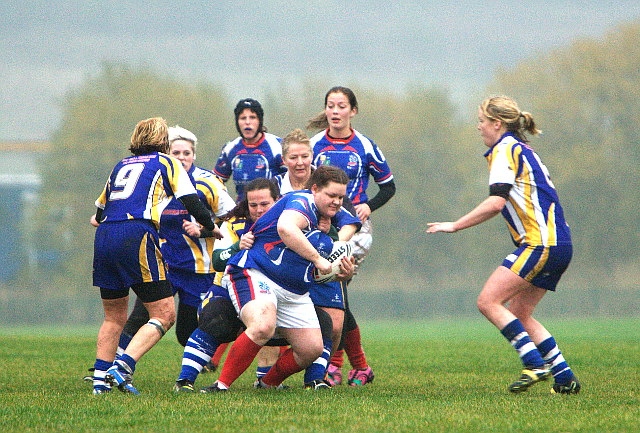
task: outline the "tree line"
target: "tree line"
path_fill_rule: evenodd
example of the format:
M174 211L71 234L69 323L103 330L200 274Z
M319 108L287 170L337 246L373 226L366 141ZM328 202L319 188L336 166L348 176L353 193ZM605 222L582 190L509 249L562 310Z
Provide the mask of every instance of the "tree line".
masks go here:
M353 120L354 127L373 139L382 149L394 173L398 192L391 202L373 214L374 245L356 285L368 293L443 293L453 290L477 292L488 274L512 248L504 223L500 218L452 236L425 235L427 221L456 219L486 197L488 191L485 149L476 130L475 108L481 100L469 101L469 107L456 107L445 88L415 85L399 95L347 83L332 83L309 79L300 90L269 89L261 102L265 110L265 123L271 133L283 136L295 127L305 127L308 119L323 109L324 93L335 84L350 86L359 98L360 112ZM600 40L579 40L570 45L526 60L497 72L485 95L506 94L515 98L523 110L530 111L544 133L530 142L549 167L571 226L575 243L574 261L561 285L578 289L615 287L622 290L635 290L639 274L638 231L640 132L636 124L640 116L640 73L636 62L640 57L640 22L617 27ZM207 82L187 83L156 71L119 64L105 64L100 72L65 97L63 123L52 138L53 151L42 169L44 179L37 224L42 247L62 249L65 259L58 269L47 269L26 279L32 287L54 283L60 296L96 295L90 289L93 231L87 220L95 210L94 202L116 161L127 155L130 135L138 120L159 115L194 132L199 140L197 165L211 169L224 143L236 136L232 102L220 85ZM372 196L378 190L370 185Z

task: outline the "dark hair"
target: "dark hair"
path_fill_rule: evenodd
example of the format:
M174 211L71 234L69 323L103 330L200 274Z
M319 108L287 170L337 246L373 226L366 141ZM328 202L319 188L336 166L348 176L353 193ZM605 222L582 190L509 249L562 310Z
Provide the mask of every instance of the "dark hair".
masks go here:
M328 165L321 165L312 172L311 176L307 182L306 187L309 190L314 185L320 188L324 188L331 182L347 185L349 181L347 174L339 167Z
M329 95L333 93L341 93L346 96L352 109L358 110L358 103L354 92L350 89L346 87L342 86L334 86L325 94L324 103L325 109L327 104ZM325 129L329 127L329 123L324 110L309 120L306 129L310 129L319 130Z
M279 197L279 189L277 185L268 179L264 178L257 178L252 180L244 186L244 198L236 204L236 206L222 218L226 220L230 219L234 217L241 218L250 218L248 203L248 193L252 191L267 189L270 191L270 196L276 201Z
M259 122L258 132L264 132L264 127L263 123L264 115L264 111L261 105L256 99L246 98L239 101L236 106L234 110L235 120L235 125L238 132L242 135L242 133L238 125L238 119L240 115L245 109L249 109L257 115Z

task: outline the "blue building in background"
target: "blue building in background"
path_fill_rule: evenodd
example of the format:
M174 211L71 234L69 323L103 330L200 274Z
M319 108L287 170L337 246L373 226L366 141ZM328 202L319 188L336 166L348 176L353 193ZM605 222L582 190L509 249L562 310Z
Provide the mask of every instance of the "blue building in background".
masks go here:
M34 214L37 204L39 191L42 182L38 163L48 154L50 147L47 142L0 142L0 151L3 156L0 160L0 283L8 282L15 278L23 268L33 269L37 264L37 246L33 234L36 228L34 222Z

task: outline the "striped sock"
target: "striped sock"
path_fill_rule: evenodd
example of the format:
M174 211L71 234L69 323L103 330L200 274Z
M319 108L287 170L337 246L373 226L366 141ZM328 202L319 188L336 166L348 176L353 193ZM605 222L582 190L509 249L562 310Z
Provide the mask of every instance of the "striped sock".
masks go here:
M115 359L121 363L127 364L126 365L130 370L130 374L134 375L133 374L135 371L136 365L136 361L130 356L126 354L122 354L122 355L115 357L117 358ZM117 365L117 364L114 360L114 364ZM119 368L121 367L119 364Z
M271 366L257 366L256 371L256 378L259 379L263 378L268 372L270 370Z
M304 376L304 383L306 384L311 382L315 380L323 380L325 376L328 365L332 347L332 341L330 337L328 338L323 337L323 351L319 358L316 359L310 366L306 368Z
M559 349L554 338L553 337L549 337L538 345L538 349L546 363L550 365L552 373L556 383L564 384L570 382L574 375Z
M504 327L501 332L506 339L507 339L517 352L523 364L527 368L543 368L545 363L540 353L521 323L519 319L515 319Z
M109 391L112 387L107 383L105 381L106 370L112 366L112 363L101 359L96 359L94 364L93 381L93 388L100 393L101 392Z
M183 353L181 372L177 380L188 380L193 383L195 382L199 374L203 369L206 364L210 361L218 346L218 344L214 337L197 327L191 335L188 340Z

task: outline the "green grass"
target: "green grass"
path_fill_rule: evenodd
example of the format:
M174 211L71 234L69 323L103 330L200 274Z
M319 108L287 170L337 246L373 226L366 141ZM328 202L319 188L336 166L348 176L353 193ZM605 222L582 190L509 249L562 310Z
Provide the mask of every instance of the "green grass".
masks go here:
M207 432L572 432L640 432L640 319L579 320L543 320L559 341L564 354L583 384L583 393L574 396L550 395L550 382L537 385L524 394L510 395L507 385L518 376L520 365L514 351L490 324L480 320L411 322L368 322L361 325L368 359L377 376L373 384L357 388L341 386L326 392L315 392L301 389L301 373L288 379L289 391L253 390L253 367L236 382L229 393L221 395L175 394L170 390L179 371L182 351L172 332L141 360L134 380L142 394L136 397L116 392L99 396L91 396L91 385L80 380L94 360L96 327L70 330L37 328L0 328L0 432L169 432L186 431ZM216 373L200 375L197 386L207 385L215 379Z

